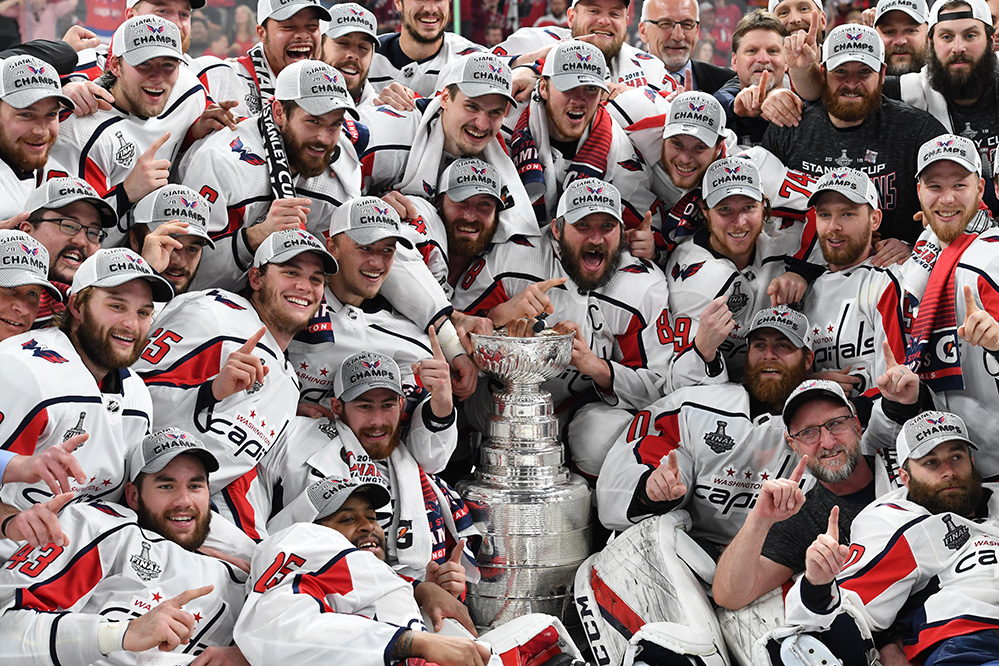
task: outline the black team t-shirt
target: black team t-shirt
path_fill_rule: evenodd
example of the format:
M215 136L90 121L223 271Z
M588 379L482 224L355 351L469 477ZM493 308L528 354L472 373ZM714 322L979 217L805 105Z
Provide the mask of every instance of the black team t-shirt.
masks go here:
M819 177L827 172L849 167L865 172L875 184L883 217L880 227L882 238L895 237L913 245L922 230L922 225L912 219L919 210L915 179L918 149L925 142L946 132L942 124L928 113L895 100L884 98L880 109L858 126L840 129L833 126L821 102L806 103L798 127L778 127L771 125L764 134L763 146L781 160L785 166Z

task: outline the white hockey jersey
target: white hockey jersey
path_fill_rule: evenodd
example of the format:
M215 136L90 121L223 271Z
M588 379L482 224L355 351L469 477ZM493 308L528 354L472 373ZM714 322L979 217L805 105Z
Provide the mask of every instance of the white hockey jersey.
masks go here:
M24 204L28 196L41 182L42 170L29 172L23 172L13 167L6 160L0 159L0 189L5 195L0 202L0 219L4 220L9 219L24 211Z
M77 434L87 433L90 437L74 454L89 479L82 485L69 478L77 502L97 499L120 501L126 481L126 461L134 447L140 444L151 424L153 411L149 393L139 377L130 370L112 371L99 386L67 336L55 327L26 333L6 339L0 345L1 385L6 396L0 421L0 448L22 455L31 455L56 445ZM46 483L7 483L0 487L1 500L22 510L52 497Z
M987 518L970 519L949 512L932 515L925 507L908 500L908 489L899 489L881 497L862 511L852 522L850 554L834 585L832 598L827 608L812 608L802 601L800 578L784 600L788 623L810 630L825 630L836 617L845 597L849 597L874 632L894 625L900 629L905 654L909 661L920 663L932 646L944 639L978 631L999 629L999 588L995 584L999 538L999 497L991 484L986 484ZM913 606L912 598L921 600L921 604Z
M368 81L377 94L393 82L400 83L423 97L431 97L436 93L439 74L448 64L468 54L484 51L483 47L453 32L447 31L443 33L443 43L437 53L422 61L410 61L403 64L397 61L393 62L392 54L398 51L399 33L394 33L381 35L368 72Z
M265 149L256 118L240 121L235 131L226 130L214 133L193 145L182 160L178 173L178 181L202 194L212 204L208 230L217 245L215 250L205 247L194 283L196 289L216 288L235 289L242 286L254 254L247 244L243 229L264 222L273 200ZM312 178L294 177L295 195L311 199L305 228L319 239L328 236L330 217L342 203L360 195L360 165L349 136L350 122L341 134L334 161L324 173Z
M211 584L215 588L208 594L185 604L184 610L194 615L196 625L189 643L178 646L173 652L195 656L211 646L228 646L245 597L245 573L220 560L189 551L158 534L139 527L135 513L120 505L96 503L68 506L59 513L60 526L69 540L65 547L52 544L35 548L25 544L0 570L0 659L4 664L126 666L136 665L137 653L116 651L105 657L98 649L97 628L101 623L130 621L188 590Z
M298 400L297 380L288 360L268 330L253 352L270 369L263 382L218 402L212 394L211 383L221 370L230 354L238 349L264 325L250 302L241 296L218 289L204 292L192 292L173 299L156 319L148 344L134 368L145 381L157 406L153 427L175 426L195 434L207 445L219 462L219 471L212 473L211 486L214 501L220 513L242 528L248 514L248 507L239 502L241 486L252 480L256 465L269 451L296 412Z
M657 512L643 503L646 477L675 449L682 480L687 486L687 494L678 507L689 511L693 524L689 535L726 546L738 531L757 500L762 483L769 478L789 478L797 462L797 456L784 440L784 426L780 416L767 413L752 417L750 411L750 397L743 385L727 383L713 386L692 386L679 389L638 412L624 436L616 441L606 458L597 482L597 505L601 523L609 529L622 530Z

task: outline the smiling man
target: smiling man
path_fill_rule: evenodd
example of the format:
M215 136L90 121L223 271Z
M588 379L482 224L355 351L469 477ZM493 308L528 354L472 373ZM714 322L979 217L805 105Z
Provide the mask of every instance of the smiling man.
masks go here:
M924 0L880 0L877 5L873 24L885 45L887 74L899 76L912 72L918 72L927 60L927 8Z
M331 65L343 74L347 88L356 106L373 101L377 94L368 77L378 40L377 35L377 20L371 11L355 3L348 2L333 5L330 10L332 18L323 36L322 60Z
M42 297L59 302L63 301L63 293L47 280L50 265L46 247L22 231L2 231L0 235L0 299L0 340L25 332L32 328L38 314Z
M221 463L210 487L217 507L238 526L253 518L246 515L247 506L229 501L228 490L231 483L238 493L241 475L252 472L296 412L298 390L294 372L284 353L293 336L304 328L319 306L326 274L337 272L337 264L320 242L306 232L296 229L273 233L257 249L249 275L249 285L242 296L219 289L184 294L158 316L151 339L134 367L146 382L157 406L153 426L177 425L199 435Z

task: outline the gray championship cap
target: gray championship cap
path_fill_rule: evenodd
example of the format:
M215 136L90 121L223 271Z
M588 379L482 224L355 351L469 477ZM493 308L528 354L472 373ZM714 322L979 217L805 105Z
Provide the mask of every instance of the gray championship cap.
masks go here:
M605 91L609 90L605 80L608 74L605 56L596 46L579 40L566 40L558 43L546 56L541 75L550 78L551 84L560 91L565 92L582 86L595 86Z
M940 444L955 440L964 442L972 449L978 449L969 438L967 428L963 420L955 414L939 411L926 411L906 421L896 439L896 449L899 467L908 459L918 459L927 455Z
M822 64L828 72L848 62L859 62L878 72L884 67L884 44L877 32L871 27L858 24L848 24L838 26L829 33L822 47Z
M97 210L102 227L106 228L116 226L118 222L118 217L114 210L102 199L94 188L83 179L74 177L61 177L47 180L29 194L24 204L24 210L30 213L34 213L40 210L53 210L62 208L78 201L85 201L94 205Z
M23 109L43 99L56 98L64 106L72 110L76 108L74 102L62 93L62 89L58 74L53 66L37 58L27 55L19 55L3 59L0 68L0 99L16 109Z
M404 397L401 381L401 373L398 365L391 357L373 352L361 352L348 357L342 363L334 378L333 393L343 403L351 402L370 390L381 388L388 389Z
M47 280L49 268L49 253L43 245L25 232L14 230L0 231L0 287L13 288L29 285L37 285L47 289L58 302L63 300L61 292Z
M279 22L289 19L301 11L310 8L316 10L319 19L323 21L330 21L332 17L329 12L316 0L258 0L256 16L258 25L263 25L265 20L269 18Z
M788 397L782 410L782 419L786 428L790 428L790 424L797 410L806 403L817 398L825 398L841 404L850 409L851 414L855 413L853 407L838 383L826 380L809 379L799 384Z
M182 429L174 427L167 427L155 431L145 437L140 445L135 448L129 460L129 481L134 482L140 473L154 474L161 471L175 458L179 455L187 453L197 456L203 463L208 474L217 471L219 467L217 459L200 439Z
M512 72L507 62L490 53L473 53L458 60L449 76L448 83L456 83L459 90L469 98L475 98L491 94L497 94L503 96L516 106L516 101L512 94Z
M917 23L922 24L927 22L927 16L928 12L926 0L879 0L876 10L874 24L876 26L882 17L889 12L894 11L901 11L907 14Z
M401 219L395 209L381 198L370 196L363 196L351 200L339 206L332 216L329 234L330 238L341 233L346 233L349 238L359 245L368 245L387 238L396 238L399 245L411 250L414 245L403 235Z
M377 20L372 12L356 3L348 2L333 5L329 10L331 17L323 33L331 39L335 39L348 34L360 32L369 37L377 45Z
M293 101L307 113L314 116L321 116L336 110L342 109L356 120L359 116L352 98L348 92L342 74L330 65L316 60L304 60L287 65L278 75L275 90L275 98L282 101Z
M704 201L709 208L713 208L726 198L735 195L743 195L758 201L763 201L761 177L757 167L750 161L742 158L730 157L717 160L709 165L705 173L702 183L702 189Z
M142 198L131 211L134 223L146 224L151 232L163 224L175 220L188 223L187 232L178 236L194 236L204 239L209 247L214 249L215 245L207 231L210 212L210 203L194 190L182 185L167 185L156 190Z
M616 187L604 181L594 178L586 178L573 181L565 190L559 200L556 213L556 218L564 218L566 223L573 224L592 214L603 213L610 215L623 224L621 199L620 194Z
M981 173L982 165L978 150L974 142L966 137L949 134L944 134L928 141L920 146L917 156L917 179L930 164L939 161L948 160L956 163L970 172Z
M866 174L858 170L850 168L826 172L818 180L808 202L808 206L813 206L816 199L823 192L830 191L838 193L854 203L870 205L873 209L877 210L879 205L878 196L875 185Z
M307 495L316 512L315 521L322 519L334 514L341 508L348 498L356 493L366 496L371 503L373 508L377 509L387 505L391 500L386 481L382 475L358 477L352 473L349 479L331 477L322 479L310 485L306 490ZM374 470L373 465L367 466Z
M137 279L145 280L151 287L153 300L157 302L169 301L174 295L172 285L164 278L155 273L140 255L127 248L114 248L110 249L100 249L81 264L74 277L70 293L75 294L88 287L113 288Z
M754 315L751 325L747 333L747 340L756 331L766 328L770 328L776 330L784 335L798 348L809 348L811 344L811 337L808 320L804 314L782 305L761 309Z
M327 274L335 274L338 270L338 265L335 259L328 251L323 244L308 232L300 229L287 229L270 234L257 249L254 256L253 266L258 268L266 264L282 264L289 261L303 252L314 252L319 255Z
M182 40L179 28L172 22L155 15L148 14L130 18L123 22L113 34L110 52L113 55L123 57L127 64L134 67L158 57L166 57L183 60Z
M725 114L719 102L711 95L696 91L680 93L670 105L663 135L664 139L679 135L689 135L695 137L711 148L722 138L725 128Z
M483 194L491 196L502 204L502 197L498 171L495 167L481 160L474 158L462 158L452 163L444 172L440 180L439 192L448 196L452 200L456 202L462 202L475 195Z
M934 27L939 22L944 21L971 18L982 21L986 26L993 26L990 10L985 0L960 0L969 6L971 10L953 9L948 9L941 14L942 10L942 6L946 3L941 0L934 4L929 13L928 24L930 28Z

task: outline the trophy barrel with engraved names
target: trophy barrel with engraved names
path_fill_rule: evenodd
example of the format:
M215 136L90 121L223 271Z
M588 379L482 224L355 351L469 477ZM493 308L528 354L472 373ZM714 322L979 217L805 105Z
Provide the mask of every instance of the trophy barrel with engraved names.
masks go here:
M531 612L549 613L565 620L572 610L572 585L576 569L590 553L591 492L583 479L567 470L551 395L540 388L544 381L561 373L570 363L573 335L545 334L530 338L472 334L473 357L478 367L504 383L504 389L494 394L488 429L474 476L457 485L484 540L478 556L481 582L469 586L467 602L476 625L484 628L497 626L509 620Z

